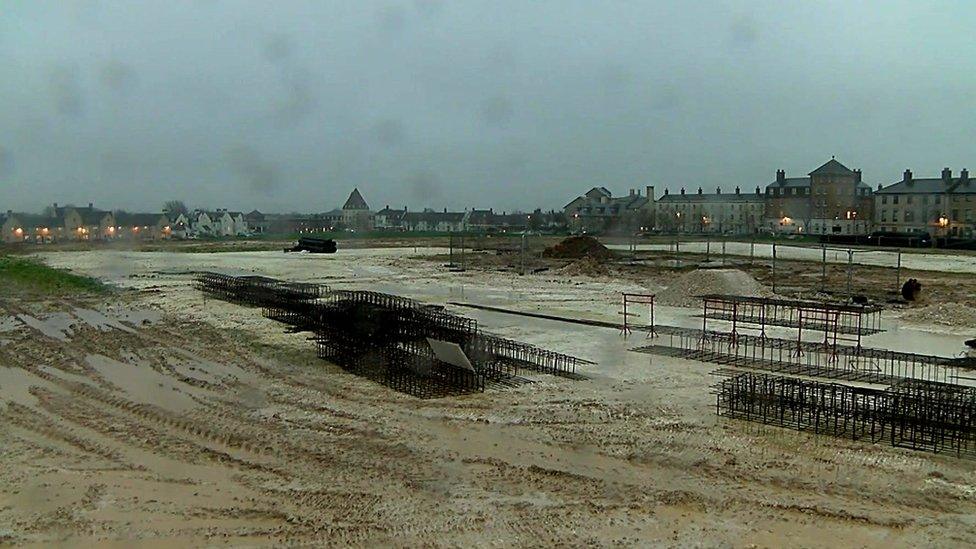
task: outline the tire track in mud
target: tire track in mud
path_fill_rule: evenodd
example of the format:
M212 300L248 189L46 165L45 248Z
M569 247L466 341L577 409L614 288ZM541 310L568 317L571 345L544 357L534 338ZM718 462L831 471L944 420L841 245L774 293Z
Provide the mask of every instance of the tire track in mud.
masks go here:
M76 434L71 427L56 423L46 416L29 407L16 403L8 403L3 418L11 424L25 430L55 441L63 442L85 454L93 455L133 470L140 470L139 466L125 460L124 456L115 449L99 444Z
M390 447L381 445L364 449L362 439L325 441L332 451L323 453L321 445L297 444L270 433L228 424L246 422L249 418L239 418L221 408L208 410L208 416L198 419L178 416L149 405L136 403L85 384L61 379L46 372L37 372L40 377L84 399L67 400L69 396L38 393L38 397L47 402L60 398L63 402L51 406L52 410L101 433L119 440L120 444L134 444L133 440L96 424L95 415L108 413L125 418L129 423L128 430L145 433L147 428L157 432L176 436L197 447L197 451L223 464L275 474L284 479L315 475L295 473L299 470L316 471L327 469L343 480L339 484L353 486L362 483L376 491L383 487L372 485L386 476L386 485L391 481L409 484L429 482L435 476L435 472L417 471L417 459L406 459L408 466L394 467L409 455L390 455ZM309 508L342 516L368 516L376 506L378 496L368 493L355 497L346 492L299 499L304 504L295 508L296 515ZM175 452L174 445L157 436L154 442L145 446L147 450L164 453L184 461L188 455ZM280 500L281 494L275 490L262 490L266 494ZM64 413L71 406L83 409L73 415ZM105 406L99 407L81 403L86 399Z

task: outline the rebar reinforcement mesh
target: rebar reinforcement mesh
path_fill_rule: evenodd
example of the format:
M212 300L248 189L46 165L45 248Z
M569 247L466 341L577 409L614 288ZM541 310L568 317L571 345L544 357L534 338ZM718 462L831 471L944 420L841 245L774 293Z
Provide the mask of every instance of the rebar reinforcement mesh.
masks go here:
M262 307L264 316L288 325L294 330L313 332L318 356L336 364L346 370L379 382L400 391L423 398L484 391L489 386L511 386L529 381L519 375L525 370L579 379L578 366L592 363L575 357L492 335L482 331L475 320L403 297L370 291L332 290L324 286L291 283L263 277L237 277L214 273L202 273L197 276L197 287L206 295L231 302ZM428 339L457 344L468 360L471 366L448 363L438 359L428 343Z
M976 455L976 388L916 381L896 384L884 389L823 382L799 378L751 372L737 373L728 371L728 376L715 385L717 414L723 416L857 440L888 443L895 446L972 458Z

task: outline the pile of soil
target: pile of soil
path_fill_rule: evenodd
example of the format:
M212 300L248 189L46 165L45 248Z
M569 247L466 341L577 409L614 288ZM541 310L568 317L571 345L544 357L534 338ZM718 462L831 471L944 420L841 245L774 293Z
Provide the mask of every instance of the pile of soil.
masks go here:
M915 324L934 324L944 326L965 327L963 328L976 327L976 308L958 303L938 303L907 309L900 316L901 320Z
M597 260L588 256L577 260L565 266L558 270L558 274L569 276L581 276L598 277L609 276L610 272L608 268Z
M771 292L746 272L736 269L700 269L686 273L672 282L666 289L656 295L656 301L664 305L687 307L698 307L702 301L697 297L706 294L727 294L764 297L771 296Z
M543 253L543 257L558 259L580 259L586 257L601 261L606 261L613 257L613 253L596 239L590 236L573 236L565 239L551 247L546 248Z

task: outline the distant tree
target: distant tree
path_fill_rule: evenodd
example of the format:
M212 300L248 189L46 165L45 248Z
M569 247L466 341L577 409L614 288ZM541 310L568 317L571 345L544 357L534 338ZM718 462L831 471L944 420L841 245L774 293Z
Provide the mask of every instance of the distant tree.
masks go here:
M184 202L180 200L172 200L164 202L164 211L175 214L186 214L190 212Z
M552 221L554 225L561 226L565 226L567 223L567 217L565 213L561 211L554 211L551 215Z

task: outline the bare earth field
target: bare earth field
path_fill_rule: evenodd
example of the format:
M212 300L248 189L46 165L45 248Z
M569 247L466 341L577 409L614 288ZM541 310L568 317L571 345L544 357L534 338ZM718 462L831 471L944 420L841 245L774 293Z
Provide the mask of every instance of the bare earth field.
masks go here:
M711 365L628 352L643 336L624 339L615 331L457 308L496 333L595 361L584 382L534 374L532 384L461 397L419 400L356 377L318 358L306 334L289 334L257 310L203 298L192 286L192 270L214 270L389 292L437 303L461 301L615 321L620 291L664 292L680 273L651 266L602 266L590 274L565 262L533 263L540 273L518 277L508 257L473 255L466 273L447 272L443 248L344 249L327 256L261 251L186 253L110 250L42 253L46 263L96 277L121 288L108 296L51 300L0 298L0 542L45 545L191 545L524 546L863 547L970 546L976 544L976 462L795 432L715 417ZM911 319L922 306L885 311L886 332L866 339L866 345L941 354L956 354L971 327L952 315L941 325ZM933 301L953 296L955 305L972 306L973 277L927 272L922 284ZM794 274L790 292L815 293L820 268L798 262L782 266ZM857 284L880 295L890 294L889 272L864 266ZM695 326L694 309L660 306L658 322ZM763 283L764 267L742 267ZM828 276L839 283L846 275L834 265Z

